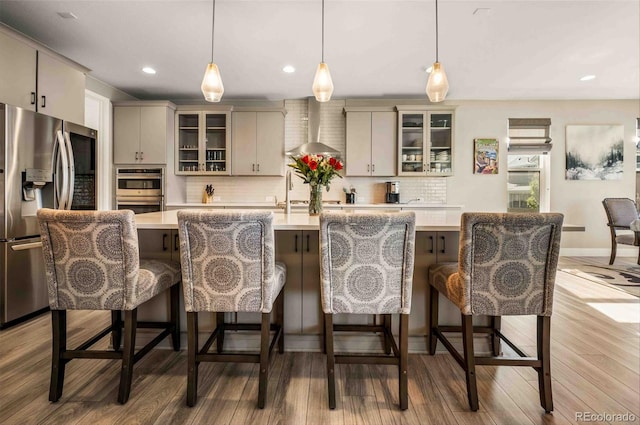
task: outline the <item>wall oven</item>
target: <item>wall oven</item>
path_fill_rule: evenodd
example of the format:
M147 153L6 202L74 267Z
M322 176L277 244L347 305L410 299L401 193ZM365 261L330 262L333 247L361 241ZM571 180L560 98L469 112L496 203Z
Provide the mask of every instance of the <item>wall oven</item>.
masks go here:
M117 210L129 209L137 214L142 213L155 212L164 210L164 168L140 168L122 167L116 169L116 180L115 184L116 190L115 202Z

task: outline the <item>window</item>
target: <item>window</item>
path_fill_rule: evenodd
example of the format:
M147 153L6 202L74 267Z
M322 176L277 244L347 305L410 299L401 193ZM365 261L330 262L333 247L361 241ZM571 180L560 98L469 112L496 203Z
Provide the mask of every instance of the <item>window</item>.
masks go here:
M552 145L549 137L550 119L509 119L508 165L507 170L508 175L507 188L508 199L507 212L542 212L549 211L549 180L548 176L549 164L548 152L550 152Z

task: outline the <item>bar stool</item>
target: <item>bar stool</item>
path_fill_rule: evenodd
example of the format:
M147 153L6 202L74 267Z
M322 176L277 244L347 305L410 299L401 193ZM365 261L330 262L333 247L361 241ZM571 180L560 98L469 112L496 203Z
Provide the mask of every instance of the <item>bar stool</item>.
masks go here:
M461 220L459 263L443 263L430 266L428 271L430 287L430 313L428 320L430 354L435 354L438 338L465 372L469 406L472 411L479 410L475 369L476 365L502 365L534 367L538 374L540 401L546 413L553 411L550 364L550 326L555 278L559 252L563 215L556 213L526 213L520 214L498 213L463 213ZM528 356L501 333L500 327L502 315L537 315L537 358ZM461 310L462 326L438 326L438 296L439 292L456 305ZM476 357L474 353L473 332L482 332L489 335L494 357ZM444 335L445 332L462 332L463 344L463 356L458 352ZM501 339L518 354L520 358L499 357ZM479 315L490 316L490 326L473 326L472 318Z
M52 335L53 349L49 401L56 402L62 395L66 364L71 360L84 358L121 360L120 384L118 394L118 403L125 404L129 398L134 364L167 336L171 335L174 351L180 350L179 320L179 296L180 268L177 262L139 259L138 237L133 211L73 211L40 209L37 214L41 234L52 321ZM67 331L66 316L67 310L111 310L112 324L73 350L67 350ZM170 289L170 322L137 322L137 307L166 289ZM151 328L162 329L161 333L136 353L134 349L137 328ZM89 348L111 332L113 350L89 350ZM120 349L123 326L124 330L124 346ZM120 312L124 310L124 322Z
M329 407L333 410L336 406L335 381L335 363L387 364L398 366L399 380L399 409L408 409L407 369L408 351L408 318L410 313L415 249L415 216L414 212L388 213L358 213L324 212L320 216L321 296L325 327L325 344L327 360ZM385 354L353 355L334 353L333 340L333 331L381 332ZM339 313L368 314L383 314L384 320L382 325L347 325L333 324L333 315ZM391 331L391 314L399 314L400 320L398 344Z
M275 262L275 248L272 212L258 211L229 212L203 211L177 211L178 219L185 308L187 312L188 334L188 365L187 406L194 406L197 399L198 368L201 362L229 362L260 363L258 406L263 409L265 405L270 354L277 340L279 352L284 352L283 316L284 296L283 288L286 278L286 268L284 264ZM261 334L260 353L223 353L224 337L226 330L259 330ZM216 312L216 327L203 346L199 349L198 332L198 312ZM252 312L261 313L261 324L231 324L224 321L224 312ZM217 353L209 353L213 342L217 342ZM275 306L275 323L271 324L271 310ZM274 331L274 335L270 343L270 331Z

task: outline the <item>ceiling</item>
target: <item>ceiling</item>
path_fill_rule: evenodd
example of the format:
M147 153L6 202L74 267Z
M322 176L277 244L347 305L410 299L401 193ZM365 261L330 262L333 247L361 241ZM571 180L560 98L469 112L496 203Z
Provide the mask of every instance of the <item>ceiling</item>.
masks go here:
M496 0L492 1L439 0L439 58L448 75L450 86L448 99L640 99L640 4L639 0L569 1ZM74 1L0 0L0 21L90 69L91 76L141 99L201 100L200 83L211 54L212 0ZM333 98L425 98L426 69L435 59L435 0L325 0L325 61L330 67L335 88ZM214 62L220 67L227 99L286 99L310 97L315 69L321 58L321 0L218 0L216 6ZM158 70L153 77L140 72L145 65ZM72 12L78 19L62 19L57 12ZM287 64L297 69L290 75L281 70ZM583 82L579 78L592 74L597 78Z

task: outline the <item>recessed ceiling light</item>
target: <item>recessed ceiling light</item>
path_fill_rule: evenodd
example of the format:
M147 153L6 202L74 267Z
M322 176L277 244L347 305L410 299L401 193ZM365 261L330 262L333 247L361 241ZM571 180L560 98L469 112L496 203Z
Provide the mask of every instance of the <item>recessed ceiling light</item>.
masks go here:
M594 79L597 77L594 75L586 75L582 77L581 76L580 81L589 81Z
M294 67L290 65L285 65L282 70L286 73L293 73L295 72L295 68Z
M61 18L66 19L78 19L78 18L74 13L70 12L57 12L57 13Z
M142 71L147 74L152 74L150 75L156 74L156 70L150 67L145 67L141 69L143 70Z

